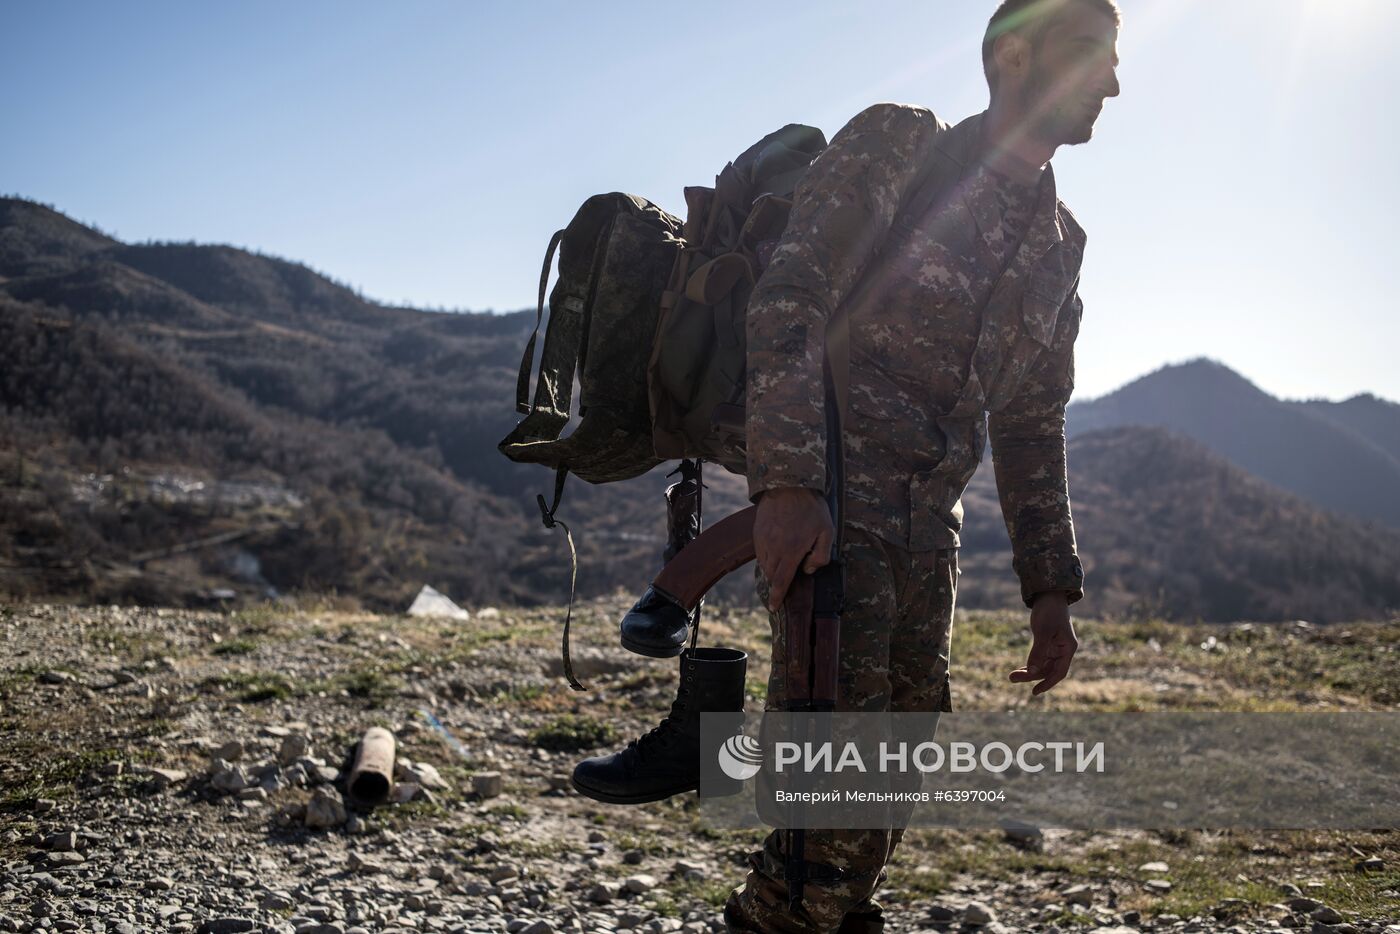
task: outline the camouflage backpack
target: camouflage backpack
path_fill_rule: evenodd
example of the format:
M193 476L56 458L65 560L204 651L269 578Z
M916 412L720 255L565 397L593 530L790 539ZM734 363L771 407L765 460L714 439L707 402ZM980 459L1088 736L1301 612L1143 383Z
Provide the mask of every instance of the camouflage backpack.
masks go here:
M688 220L684 222L643 198L623 193L600 194L586 200L568 226L551 238L540 279L536 326L524 350L517 383L516 406L525 416L498 447L512 461L547 465L555 469L553 500L536 497L545 527L562 527L571 553L571 589L562 635L562 660L569 685L582 690L571 663L569 644L578 559L569 527L555 518L569 472L593 484L630 479L673 457L708 458L742 473L742 446L712 444L711 412L687 409L743 391L743 304L755 276L752 258L737 259L753 227L746 222L755 203L788 203L799 178L827 142L819 130L794 124L765 137L724 168L714 189L687 187ZM556 247L559 253L559 278L549 296L549 318L532 402L529 387L550 269ZM579 422L569 435L561 437L569 423L575 374L579 384ZM655 411L664 412L665 445L658 445L653 429ZM763 227L780 234L786 215ZM677 430L699 425L695 437L686 439ZM723 373L718 394L709 374ZM663 370L665 386L648 385ZM708 300L713 310L693 307ZM659 328L663 315L672 326Z
M653 451L647 402L645 362L650 352L661 293L680 246L681 221L645 199L621 192L596 195L584 202L568 226L552 235L541 274L536 326L521 358L515 405L525 416L498 447L512 461L543 464L556 470L556 501L568 472L596 484L639 476L660 463ZM556 248L559 253L559 278L549 298L549 318L532 402L528 393L547 286ZM569 422L576 375L579 383L579 423L569 435L561 437ZM546 524L554 511L546 509Z
M567 473L595 484L629 479L673 458L706 458L742 473L742 431L736 448L731 432L711 430L716 403L742 402L744 306L757 274L754 246L762 236L776 241L784 228L793 188L826 142L821 130L793 123L761 139L723 169L714 188L686 187L688 216L685 222L638 196L620 193L598 194L586 200L568 226L552 237L541 274L536 327L525 348L518 376L516 406L525 417L498 447L512 461L549 465L556 470L554 503L539 501L546 525L552 525ZM549 297L549 318L532 402L529 387L550 268L557 247L560 275ZM579 384L579 422L570 434L560 437L569 423L575 374Z

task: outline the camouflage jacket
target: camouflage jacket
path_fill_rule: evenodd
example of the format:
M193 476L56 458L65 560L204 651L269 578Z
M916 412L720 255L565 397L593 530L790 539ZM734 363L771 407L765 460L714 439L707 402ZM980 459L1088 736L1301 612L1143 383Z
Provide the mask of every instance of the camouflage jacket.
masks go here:
M963 515L961 498L990 436L999 495L1025 603L1042 591L1064 591L1072 602L1082 597L1083 570L1076 551L1066 476L1064 410L1073 386L1073 347L1083 309L1076 290L1086 236L1055 193L1053 169L1044 168L1026 231L1015 250L1003 243L997 187L979 159L982 113L951 127L924 108L881 102L856 115L817 158L796 191L789 223L750 297L747 315L746 448L750 499L773 487L825 488L822 370L827 325L833 310L850 299L850 421L845 427L846 521L912 551L958 547ZM910 193L919 166L937 154L953 160L960 178L917 216L895 215Z

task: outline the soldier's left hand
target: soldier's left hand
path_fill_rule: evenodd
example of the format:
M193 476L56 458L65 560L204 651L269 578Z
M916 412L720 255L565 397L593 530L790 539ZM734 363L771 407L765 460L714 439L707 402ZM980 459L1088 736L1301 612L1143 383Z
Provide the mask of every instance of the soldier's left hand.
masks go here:
M1031 691L1033 697L1051 689L1066 676L1078 645L1071 622L1066 594L1059 592L1048 592L1037 595L1031 610L1030 626L1033 640L1026 665L1011 672L1009 678L1012 682L1038 682Z

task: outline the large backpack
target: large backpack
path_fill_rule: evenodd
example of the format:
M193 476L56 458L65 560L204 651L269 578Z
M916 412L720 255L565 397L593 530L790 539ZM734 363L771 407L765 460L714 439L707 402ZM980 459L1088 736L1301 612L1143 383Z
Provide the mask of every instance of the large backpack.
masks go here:
M554 234L548 248L540 280L536 327L526 346L518 374L516 408L526 415L498 447L513 461L544 464L596 484L634 477L658 465L651 439L645 364L653 341L661 295L681 246L682 221L643 198L619 192L595 195L584 202L568 226ZM550 313L532 402L528 392L547 285L556 247L559 253L559 278L549 298ZM574 378L578 374L580 422L567 437L560 437L570 420Z
M704 458L739 474L745 473L744 410L746 308L754 285L787 224L795 187L827 142L819 129L792 123L760 140L721 172L714 187L685 188L688 212L683 234L685 244L675 261L662 301L657 330L647 368L654 450L662 458Z
M754 249L760 238L776 241L785 226L793 189L827 141L819 129L791 123L754 144L721 171L714 188L686 187L688 214L685 222L635 194L607 193L588 198L568 226L552 237L541 275L536 327L525 348L517 384L516 408L526 416L498 447L512 461L548 465L556 470L554 503L540 507L550 525L568 472L594 484L629 479L674 458L704 458L743 473L743 435L713 428L716 405L738 406L742 426L744 309L758 271ZM549 318L532 402L528 391L554 249L559 253L559 277L549 296ZM569 422L575 373L579 383L579 420L571 434L561 437Z

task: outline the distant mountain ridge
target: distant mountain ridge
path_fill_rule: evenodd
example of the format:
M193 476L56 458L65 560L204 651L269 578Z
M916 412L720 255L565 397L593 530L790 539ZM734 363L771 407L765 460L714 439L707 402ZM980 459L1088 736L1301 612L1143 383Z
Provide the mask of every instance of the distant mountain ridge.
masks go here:
M1112 613L1145 612L1172 615L1187 606L1206 621L1304 619L1323 621L1359 619L1400 603L1400 531L1366 526L1279 489L1206 449L1205 445L1163 429L1128 426L1078 434L1068 443L1072 504L1078 543L1095 609ZM965 497L967 567L989 579L1010 562L1010 545L996 505L997 493L990 469L979 470ZM976 594L967 605L1001 605L1012 595L1013 580L1000 582L1009 591L995 596Z
M515 370L534 314L448 314L382 305L298 263L223 246L123 243L31 201L0 198L0 337L8 356L0 375L0 595L160 603L194 602L226 587L248 597L274 589L338 594L378 609L401 609L425 581L464 602L562 602L571 572L563 536L543 528L533 497L550 485L548 472L507 462L494 448L514 423ZM1145 612L1210 619L1306 616L1321 621L1390 613L1400 601L1377 568L1400 567L1400 545L1392 531L1334 516L1263 483L1188 441L1142 427L1090 432L1088 423L1140 416L1136 394L1071 407L1071 485L1095 612ZM563 507L579 548L579 592L641 591L660 563L666 466L633 482L595 487L571 480ZM1016 603L1016 586L989 471L980 471L968 493L963 605ZM1388 451L1362 443L1389 424L1391 402L1277 403L1257 391L1236 393L1287 424L1331 426L1330 445L1389 459ZM746 504L743 480L712 466L706 473L709 522ZM752 595L752 571L744 570L725 583L730 599ZM1169 399L1158 402L1164 419L1175 411Z
M59 268L67 268L75 258L118 246L120 242L96 230L78 223L50 206L19 198L0 197L0 265L16 274L29 275L40 274L50 262Z
M1074 435L1129 425L1166 428L1196 440L1250 472L1321 506L1400 529L1400 405L1361 395L1344 402L1291 402L1273 398L1225 365L1200 358L1183 364L1162 367L1101 398L1072 404L1067 415L1068 430Z
M1363 439L1379 447L1400 463L1400 404L1380 398L1370 393L1363 393L1340 402L1324 400L1306 400L1290 404L1323 417L1335 423L1350 429Z

